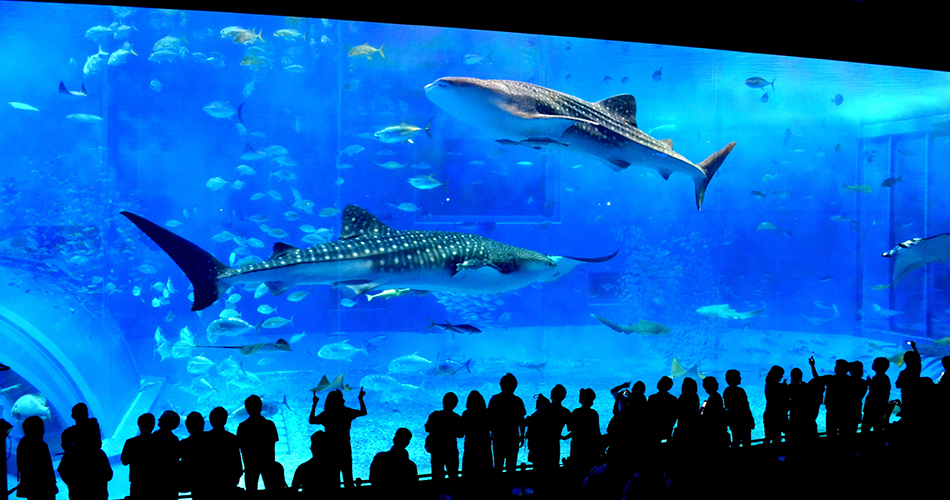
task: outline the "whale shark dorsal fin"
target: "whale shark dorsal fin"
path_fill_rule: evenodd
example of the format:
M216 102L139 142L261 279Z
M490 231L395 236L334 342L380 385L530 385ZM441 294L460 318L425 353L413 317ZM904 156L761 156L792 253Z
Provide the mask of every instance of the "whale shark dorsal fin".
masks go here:
M622 94L613 96L595 103L607 109L620 118L624 119L627 123L634 127L637 127L636 114L636 101L633 95L627 94Z
M342 216L342 231L339 239L342 240L354 238L361 236L375 238L390 236L396 232L369 212L363 208L350 204L345 207Z
M273 247L273 251L269 259L276 259L283 256L289 252L298 250L298 248L288 244L280 242L276 242Z

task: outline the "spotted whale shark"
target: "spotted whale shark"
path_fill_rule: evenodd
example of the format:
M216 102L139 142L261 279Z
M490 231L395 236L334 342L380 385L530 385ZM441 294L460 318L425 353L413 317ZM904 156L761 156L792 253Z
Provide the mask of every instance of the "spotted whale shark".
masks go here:
M515 143L539 149L565 150L595 158L618 172L632 165L653 168L666 180L674 171L687 175L694 180L696 207L700 210L708 184L736 143L730 143L697 165L674 151L671 139L657 140L638 128L636 118L636 99L630 94L616 95L597 102L588 102L574 96L530 83L506 80L486 80L463 77L443 77L426 86L425 93L430 100L453 116L488 131L497 141L507 145Z
M604 262L616 256L617 252L603 257L585 258L549 255L505 244L482 236L458 232L415 230L394 230L364 209L354 205L347 205L342 213L342 230L339 239L306 248L299 248L280 242L274 244L273 252L268 260L232 268L191 242L158 225L130 212L121 212L169 255L188 277L194 288L193 312L207 308L229 287L244 283L264 283L272 294L277 295L297 285L328 285L348 288L359 294L378 288L393 289L406 288L421 291L444 291L480 295L514 290L536 282L553 281L582 263Z

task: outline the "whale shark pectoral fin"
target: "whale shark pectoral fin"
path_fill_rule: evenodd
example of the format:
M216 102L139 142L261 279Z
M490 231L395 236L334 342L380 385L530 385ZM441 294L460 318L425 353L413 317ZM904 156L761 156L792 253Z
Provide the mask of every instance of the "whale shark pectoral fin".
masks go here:
M334 287L344 287L349 289L357 295L360 295L370 291L380 286L379 283L372 282L365 280L351 280L349 281L341 281L333 284Z
M619 253L619 249L611 254L606 256L590 258L575 257L565 256L561 257L585 263L595 263L604 262L612 259Z
M673 173L672 170L667 169L663 168L656 168L657 171L664 180L668 180L671 174Z
M265 282L266 286L272 295L277 296L283 293L288 289L294 286L294 284L280 281L274 282Z
M476 271L480 271L484 269L493 269L498 272L504 274L504 271L491 261L480 259L470 259L456 265L456 269L452 274L452 276L458 276L460 273L465 272L470 274Z

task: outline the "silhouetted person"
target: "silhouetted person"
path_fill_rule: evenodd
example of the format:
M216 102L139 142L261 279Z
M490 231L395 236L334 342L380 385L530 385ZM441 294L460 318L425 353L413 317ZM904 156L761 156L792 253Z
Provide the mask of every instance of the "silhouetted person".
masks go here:
M773 365L766 376L765 381L765 391L766 405L763 417L763 423L765 438L764 444L777 444L781 441L782 433L787 430L788 422L788 396L787 385L783 378L785 372L781 366Z
M552 389L550 402L537 410L526 427L533 435L530 452L534 455L533 463L536 471L543 476L547 475L549 480L552 473L558 468L560 461L560 443L563 431L571 416L571 412L561 404L566 396L566 390L563 385L558 384ZM549 481L542 477L543 482L548 483Z
M707 394L707 399L702 407L700 421L704 445L714 458L729 444L729 435L727 429L725 410L722 398L718 391L719 387L718 382L715 377L709 376L703 379L702 385Z
M525 441L528 452L528 462L534 463L538 459L535 455L534 449L541 446L539 443L543 433L540 425L535 425L534 418L538 413L539 410L551 402L544 394L539 394L534 397L535 401L535 411L530 415L526 417L524 421L525 425Z
M625 387L630 383L622 384L612 389L610 393L615 394L615 415L608 424L608 444L607 459L612 478L611 482L618 480L623 476L632 476L639 462L643 445L646 441L647 432L644 428L647 421L645 417L646 409L645 384L641 381L637 381L632 385L630 390L618 388Z
M208 450L206 457L207 462L205 478L209 489L226 496L233 496L231 493L239 490L238 485L243 472L242 460L237 436L225 429L228 417L228 411L222 407L216 407L209 413L209 422L212 428L204 435Z
M204 418L199 412L190 412L186 418L185 425L189 433L188 437L180 441L180 462L181 478L180 491L190 491L194 500L199 500L212 497L217 493L210 489L205 476L208 464L209 448L204 430Z
M245 408L249 417L238 425L237 438L243 460L245 473L245 488L249 491L257 491L259 479L263 476L265 489L275 489L281 486L276 480L275 467L275 445L279 438L275 424L261 415L263 403L260 397L256 395L252 395L245 399Z
M492 445L494 460L494 470L500 473L506 466L510 472L514 472L517 462L519 448L524 445L525 431L524 419L526 411L523 401L513 393L517 387L517 380L513 374L507 372L500 381L501 392L491 397L487 410L492 440Z
M339 477L338 471L333 471L326 445L326 435L324 431L316 431L311 437L311 448L312 458L298 466L294 474L291 489L295 492L302 489L302 498L322 499L329 498L340 498Z
M909 426L917 425L915 423L917 415L919 402L919 389L921 374L921 360L919 352L916 349L916 344L912 341L911 343L913 350L904 352L903 360L905 365L904 369L899 374L895 383L895 388L900 389L901 393L900 426L904 432L910 431Z
M598 413L592 407L596 394L591 388L580 389L579 398L580 408L573 410L567 425L569 433L564 437L571 440L570 454L568 462L569 472L577 483L585 477L593 467L602 463L601 458L603 448Z
M826 432L829 438L835 439L842 434L842 426L846 425L847 415L847 401L851 381L848 375L849 364L846 360L838 359L835 364L834 375L819 376L815 364L814 358L812 356L809 360L813 376L825 389L824 403L826 410Z
M726 410L728 427L731 433L733 447L749 446L751 439L751 432L755 427L755 422L749 404L747 395L743 388L739 387L741 380L741 375L738 370L732 369L726 372L725 379L728 385L722 394L724 406Z
M459 470L459 455L457 438L464 436L461 426L461 417L454 410L458 403L458 397L452 392L447 392L443 398L443 409L435 411L430 414L424 427L428 434L425 443L426 450L430 453L432 479L438 481L444 479L447 474L450 479L457 479Z
M863 365L860 361L854 361L849 364L850 382L847 395L845 420L842 426L842 430L849 438L853 439L861 422L863 401L868 389L868 383L864 380Z
M798 368L793 368L790 372L790 382L788 386L789 424L786 440L797 450L804 450L809 448L818 437L817 420L823 396L823 387L818 379L813 378L808 382L803 382L803 371Z
M73 407L72 415L77 424L68 428L62 434L64 454L58 468L60 476L67 486L70 500L104 500L108 498L108 482L113 478L113 472L107 456L101 449L101 436L98 424L94 418L90 418L85 404L79 403Z
M891 411L889 400L891 388L891 382L886 372L890 365L890 361L883 357L876 357L872 364L872 369L875 373L874 377L868 377L866 381L868 389L867 396L864 403L862 427L862 433L885 430Z
M696 381L689 377L685 377L682 382L680 395L677 399L677 420L672 439L673 453L674 458L671 471L672 485L676 490L682 492L684 488L688 488L695 484L694 477L698 462L697 458L699 446L700 424L700 400L698 394L698 387Z
M411 432L405 428L398 428L395 434L392 448L388 451L377 453L370 466L370 481L374 489L374 497L379 498L403 498L414 491L418 483L417 467L410 459L406 450L412 436Z
M137 420L139 435L126 440L120 459L122 464L129 466L130 496L133 500L153 498L156 478L154 468L154 453L152 435L155 425L155 417L150 413L143 413Z
M657 444L664 440L670 439L677 419L677 398L668 392L673 388L673 381L669 376L664 376L659 379L656 385L658 392L650 396L647 401L647 410L650 416L653 435L652 440Z
M474 390L469 393L466 403L466 409L462 414L460 423L464 437L463 446L462 469L464 479L469 486L484 487L484 480L493 467L490 429L488 420L486 403L482 395L478 391Z
M45 427L42 419L37 416L30 416L23 421L22 426L24 436L20 441L17 447L17 468L20 479L17 489L17 497L24 497L30 500L53 500L58 490L49 449L43 438Z
M167 410L158 418L158 430L152 433L151 437L153 441L155 472L155 498L162 499L178 499L178 479L181 473L180 464L181 451L179 438L172 432L180 426L180 417L175 411Z
M342 474L344 486L351 489L354 485L352 467L352 452L350 434L351 424L354 419L368 414L364 400L365 392L361 386L358 398L360 405L359 410L346 407L342 392L339 388L329 393L325 402L324 411L317 415L315 413L319 397L313 395L313 405L309 421L311 425L323 425L325 430L327 447L333 470L338 473Z

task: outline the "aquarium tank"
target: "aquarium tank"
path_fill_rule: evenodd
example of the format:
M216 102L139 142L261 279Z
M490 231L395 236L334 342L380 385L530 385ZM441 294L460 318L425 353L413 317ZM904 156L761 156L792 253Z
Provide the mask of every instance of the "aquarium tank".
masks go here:
M229 430L241 423L244 398L259 394L279 433L277 456L288 477L309 456L311 400L339 387L351 408L362 386L368 415L352 422L353 475L366 479L373 454L390 448L396 428L407 427L415 435L407 450L422 474L430 471L423 424L450 390L459 397L459 413L473 390L489 399L509 371L530 414L538 395L564 384L567 408L576 408L579 389L593 388L603 430L611 417L612 386L642 380L650 395L661 376L673 377L677 395L682 381L739 370L756 419L762 422L764 377L771 366L807 368L812 355L820 374L831 373L836 359L860 360L868 372L874 357L887 357L893 381L912 340L923 355L923 374L937 379L948 348L950 265L950 212L941 195L950 174L950 75L930 70L614 40L319 18L47 3L0 2L0 86L3 90L0 186L0 346L0 406L17 442L23 417L41 415L54 454L75 402L85 402L98 420L116 475L109 488L114 497L127 492L127 470L116 459L141 413L230 411Z

